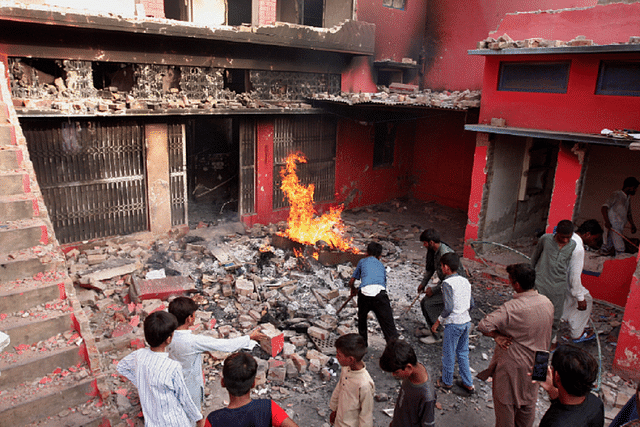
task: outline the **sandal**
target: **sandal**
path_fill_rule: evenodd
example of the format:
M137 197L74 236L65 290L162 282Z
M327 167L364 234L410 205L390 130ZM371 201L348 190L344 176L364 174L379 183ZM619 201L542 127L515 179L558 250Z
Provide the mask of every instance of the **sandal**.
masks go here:
M595 333L592 331L589 332L585 330L582 335L578 338L571 341L574 343L580 343L588 341L595 339Z
M436 387L437 387L445 391L449 391L452 389L452 385L447 385L442 381L442 377L441 377L437 379L435 383Z
M475 387L465 385L462 380L458 380L454 383L458 386L467 392L468 395L473 395L475 392Z

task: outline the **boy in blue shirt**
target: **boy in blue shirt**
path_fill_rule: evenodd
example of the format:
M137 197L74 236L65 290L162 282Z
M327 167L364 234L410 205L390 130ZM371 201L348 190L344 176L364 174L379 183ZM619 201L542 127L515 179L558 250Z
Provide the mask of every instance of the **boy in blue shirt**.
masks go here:
M379 323L387 343L398 335L393 318L393 314L388 296L386 290L386 271L384 266L379 259L382 253L382 246L376 242L370 242L367 247L367 257L360 260L349 282L352 296L358 295L358 332L364 338L366 346L368 346L367 321L368 312L373 311ZM360 284L358 288L354 287L355 280L361 280Z

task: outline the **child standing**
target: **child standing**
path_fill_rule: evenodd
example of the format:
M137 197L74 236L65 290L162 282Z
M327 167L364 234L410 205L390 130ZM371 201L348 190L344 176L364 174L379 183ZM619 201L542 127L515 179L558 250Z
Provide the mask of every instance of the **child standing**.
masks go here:
M332 411L329 421L337 427L373 427L373 403L375 387L362 359L368 350L363 337L358 334L346 334L337 339L335 343L338 361L342 368L339 381L331 396L330 405Z
M462 380L455 383L463 388L469 395L475 392L470 371L468 355L469 331L471 323L469 311L473 306L473 299L471 293L471 285L467 279L457 274L460 263L458 255L454 253L447 253L442 256L440 261L442 270L446 277L442 285L444 308L436 323L431 327L434 334L440 324L444 325L442 364L442 376L436 381L436 385L445 390L451 390L453 381L454 364L457 357L459 370Z
M145 348L134 351L120 361L117 366L118 372L130 380L137 387L146 427L184 427L197 422L197 426L204 426L204 421L198 407L193 403L183 377L181 368L179 363L168 358L166 347L170 344L174 331L177 326L177 320L172 314L162 311L151 313L144 321L144 330L145 338L150 348Z
M359 333L364 339L365 347L368 347L367 318L369 312L373 311L379 323L385 338L387 342L398 335L393 318L393 314L388 296L386 290L386 271L384 266L379 259L382 253L382 246L376 242L370 242L367 247L367 257L360 260L349 282L352 296L358 295L358 329ZM354 283L357 278L361 280L359 288L354 287Z
M393 376L402 380L402 384L395 407L390 427L422 427L435 425L435 418L434 411L436 400L435 390L429 379L428 373L424 365L418 363L416 355L412 347L405 340L392 340L386 347L380 359L380 367L383 371L390 372Z
M177 297L169 305L168 311L175 316L178 322L178 326L174 334L172 341L167 350L170 358L181 363L183 375L193 401L197 405L201 407L204 401L204 387L202 363L202 353L209 351L235 352L241 349L252 349L255 344L250 341L262 339L266 336L257 330L250 335L232 339L217 339L203 335L192 334L190 327L194 325L197 306L195 301L187 297Z
M229 392L229 405L224 408L211 412L206 419L205 427L299 427L278 404L269 399L252 400L250 394L252 389L255 385L255 378L257 371L257 361L247 352L238 352L227 357L224 362L221 384Z

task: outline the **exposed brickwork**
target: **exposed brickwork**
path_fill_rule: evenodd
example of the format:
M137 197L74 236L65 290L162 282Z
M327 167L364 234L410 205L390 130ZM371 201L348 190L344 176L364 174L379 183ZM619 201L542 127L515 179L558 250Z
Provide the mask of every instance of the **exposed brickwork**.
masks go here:
M180 90L191 100L204 100L211 96L217 99L221 97L221 93L224 87L223 69L217 68L187 67L181 67L181 71Z
M319 93L326 92L330 94L336 94L340 92L340 75L334 74L304 73L264 71L254 71L250 71L250 81L259 99L292 100L298 100L310 97L314 93Z

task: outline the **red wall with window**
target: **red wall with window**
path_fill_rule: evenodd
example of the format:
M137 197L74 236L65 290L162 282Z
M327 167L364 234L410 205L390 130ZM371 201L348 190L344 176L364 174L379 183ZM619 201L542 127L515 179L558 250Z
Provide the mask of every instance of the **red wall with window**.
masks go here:
M582 54L560 55L491 55L486 57L485 75L482 93L480 124L490 124L491 118L505 118L507 127L517 127L568 132L599 134L603 128L616 129L636 129L640 127L640 96L624 96L600 95L595 93L601 61L640 61L640 52L632 54ZM568 85L566 93L546 93L503 91L498 90L500 62L555 62L570 61Z

